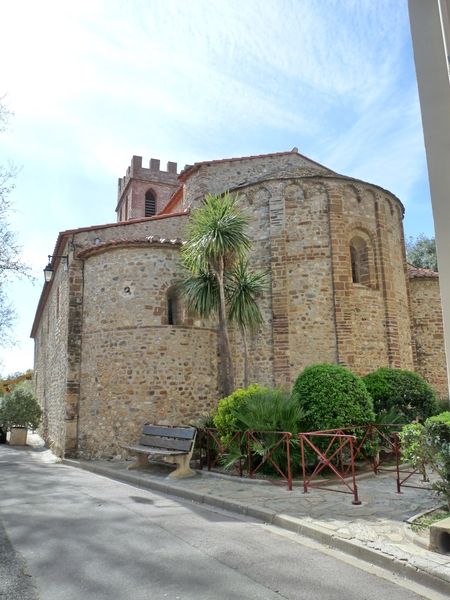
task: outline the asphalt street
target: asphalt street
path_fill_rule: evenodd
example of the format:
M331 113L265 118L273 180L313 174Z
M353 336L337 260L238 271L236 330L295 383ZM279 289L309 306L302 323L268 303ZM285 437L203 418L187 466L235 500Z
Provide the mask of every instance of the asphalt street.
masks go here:
M397 583L377 576L369 566L362 569L329 550L323 551L298 536L286 534L260 523L116 482L91 473L45 460L46 453L25 451L0 446L0 522L5 529L0 528L0 598L11 600L133 600L164 599L177 600L298 599L411 600L423 597Z

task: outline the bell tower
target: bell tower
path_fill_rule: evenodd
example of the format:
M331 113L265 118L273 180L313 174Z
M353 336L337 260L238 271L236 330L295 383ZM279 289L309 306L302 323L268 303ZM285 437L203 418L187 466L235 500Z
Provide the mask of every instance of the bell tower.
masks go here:
M153 216L162 211L179 185L177 170L177 163L168 162L166 171L160 170L160 159L151 159L148 168L142 166L142 157L134 155L124 177L118 179L118 200L116 209L117 221L128 221L133 219Z

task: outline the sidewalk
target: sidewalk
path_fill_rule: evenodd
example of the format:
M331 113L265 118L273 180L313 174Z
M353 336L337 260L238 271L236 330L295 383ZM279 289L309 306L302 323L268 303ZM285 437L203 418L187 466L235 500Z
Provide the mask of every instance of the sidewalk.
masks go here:
M205 471L198 471L195 477L174 481L167 477L170 467L154 465L147 469L127 471L130 462L122 460L88 461L65 459L64 464L80 468L120 481L173 495L188 500L218 507L249 516L308 537L431 588L441 593L450 595L450 556L432 552L417 544L418 538L411 533L405 522L408 518L441 505L430 491L423 489L403 488L403 494L396 494L395 474L385 473L375 476L365 476L358 481L359 494L362 504L358 506L351 505L352 495L322 490L312 490L305 495L300 482L295 482L293 491L288 491L286 486L267 482L219 475ZM419 476L413 484L420 484Z

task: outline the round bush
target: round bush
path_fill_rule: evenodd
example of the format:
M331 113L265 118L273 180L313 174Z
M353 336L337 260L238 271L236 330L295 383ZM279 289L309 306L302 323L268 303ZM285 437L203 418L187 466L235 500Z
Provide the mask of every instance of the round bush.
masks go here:
M408 422L418 419L423 420L435 413L437 408L436 396L432 387L419 375L411 371L387 368L381 368L364 376L363 380L373 400L375 413L379 415L392 411L396 412Z
M303 411L303 418L302 423L304 431L317 431L355 425L360 425L373 422L375 417L372 400L361 378L355 375L342 366L336 365L323 364L307 367L298 377L293 388L293 394Z
M214 424L222 436L223 435L227 435L240 430L241 428L238 423L237 414L240 408L247 403L250 398L268 390L256 384L254 384L244 389L238 389L230 395L224 398L219 401L217 411L213 418Z

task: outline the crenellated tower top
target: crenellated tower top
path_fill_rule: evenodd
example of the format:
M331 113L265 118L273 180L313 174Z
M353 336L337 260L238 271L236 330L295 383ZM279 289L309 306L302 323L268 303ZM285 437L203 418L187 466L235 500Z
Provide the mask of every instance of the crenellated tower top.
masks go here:
M142 166L142 157L134 155L124 177L118 179L118 200L116 209L117 215L117 221L127 221L132 219L153 216L162 211L178 186L177 163L168 161L166 171L160 170L160 159L150 159L148 168Z

